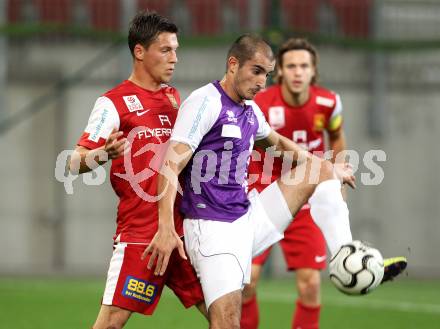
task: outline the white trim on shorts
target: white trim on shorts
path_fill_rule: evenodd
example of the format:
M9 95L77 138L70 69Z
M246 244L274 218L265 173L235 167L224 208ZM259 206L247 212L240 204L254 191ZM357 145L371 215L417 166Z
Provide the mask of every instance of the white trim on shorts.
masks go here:
M113 305L113 299L121 270L124 258L124 254L127 243L117 243L115 246L112 257L110 261L109 269L108 271L106 284L103 296L102 305Z

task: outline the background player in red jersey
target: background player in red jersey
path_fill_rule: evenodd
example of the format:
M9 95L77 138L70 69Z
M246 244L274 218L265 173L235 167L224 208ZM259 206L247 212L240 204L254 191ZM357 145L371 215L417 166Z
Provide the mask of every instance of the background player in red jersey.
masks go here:
M117 215L117 228L114 237L114 250L109 269L101 309L93 328L122 328L132 313L152 314L159 300L164 285L170 286L186 308L196 304L206 317L206 313L200 283L190 263L186 258L181 239L183 233L181 215L176 211L175 235L180 243L172 255L166 272L162 277L147 269L149 258L141 260L142 253L158 229L157 184L157 171L162 161L162 152L171 134L180 101L177 90L164 84L170 82L177 60L176 52L178 45L176 25L154 13L142 13L135 16L130 26L128 40L129 47L133 58L133 69L129 78L100 97L96 102L87 125L69 164L71 172L82 173L89 171L111 159L111 184L116 194L120 198Z
M345 149L345 140L342 124L342 104L339 96L331 91L316 85L318 73L317 68L318 56L314 47L304 39L289 39L280 47L277 57L277 83L256 95L255 101L261 109L270 125L279 133L295 142L311 152L322 155L325 150L324 139L324 132L328 134L329 149L333 151L333 159ZM285 233L285 237L280 243L287 265L288 270L296 272L296 282L298 294L292 328L313 329L318 328L320 308L320 270L325 268L326 260L326 245L323 235L311 217L307 203L297 214ZM246 286L243 292L243 305L241 327L247 329L258 327L258 307L256 297L256 286L263 266L269 255L270 249L253 259L251 284ZM272 172L263 174L263 162L251 162L249 170L250 176L258 173L259 179L250 188L256 188L259 192L281 175L281 161L276 157ZM264 160L264 153L260 158Z

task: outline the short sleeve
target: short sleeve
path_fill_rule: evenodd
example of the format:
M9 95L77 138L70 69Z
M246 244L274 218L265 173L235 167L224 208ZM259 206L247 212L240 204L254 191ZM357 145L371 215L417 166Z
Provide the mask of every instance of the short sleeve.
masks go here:
M221 108L221 103L219 99L198 92L190 95L182 104L179 110L171 138L169 138L173 141L181 142L189 145L193 152L196 150L203 138L210 130L218 118Z
M336 94L335 101L335 105L334 107L327 126L327 130L333 132L331 131L336 131L340 129L342 126L343 119L342 116L343 108L341 99L339 95L340 94Z
M120 125L120 120L119 115L114 104L108 97L103 96L98 98L91 113L86 127L77 144L90 149L95 149L105 144L105 142L114 128L119 129Z
M258 122L258 128L255 139L256 141L259 140L266 138L270 133L272 129L266 119L263 113L260 108L254 101L247 103L253 107L254 113L256 115Z

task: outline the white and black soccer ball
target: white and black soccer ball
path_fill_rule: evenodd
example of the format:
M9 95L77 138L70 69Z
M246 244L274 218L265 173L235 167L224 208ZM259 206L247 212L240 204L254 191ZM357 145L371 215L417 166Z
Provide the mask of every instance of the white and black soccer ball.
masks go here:
M330 260L329 267L330 278L334 285L341 291L346 294L353 295L361 295L366 294L375 289L381 283L384 273L383 257L378 250L367 245L360 241L356 240L350 243L343 245L334 257Z

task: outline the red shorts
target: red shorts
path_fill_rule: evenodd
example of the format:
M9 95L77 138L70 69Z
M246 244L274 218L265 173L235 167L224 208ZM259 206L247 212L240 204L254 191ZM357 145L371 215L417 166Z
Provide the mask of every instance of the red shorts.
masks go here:
M292 271L300 268L325 269L326 265L326 247L325 240L320 229L317 227L310 214L310 209L304 209L299 211L295 218L285 231L284 235L284 239L279 242L282 249L286 262L288 270ZM270 248L253 259L253 264L259 265L263 265L266 261L270 253Z
M149 257L142 261L141 256L146 247L144 244L136 244L116 243L108 272L106 287L104 293L102 304L115 306L135 312L147 315L151 315L154 311L160 298L164 286L167 285L177 296L185 307L189 307L199 303L204 300L202 289L198 278L189 260L182 259L176 249L171 255L167 269L163 276L158 276L154 275L154 268L148 271L147 266Z

